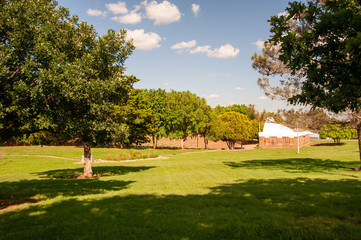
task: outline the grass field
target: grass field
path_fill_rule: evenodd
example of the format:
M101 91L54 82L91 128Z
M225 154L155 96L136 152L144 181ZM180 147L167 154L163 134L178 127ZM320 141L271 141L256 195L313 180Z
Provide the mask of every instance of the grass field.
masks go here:
M0 162L0 239L361 239L361 173L349 169L359 167L357 141L346 141L343 145L335 146L322 142L313 143L313 146L302 148L299 155L296 150L275 150L258 149L247 151L142 150L169 158L128 162L106 163L93 163L93 171L105 177L93 179L75 179L82 171L82 164L77 164L82 154L82 149L73 147L0 147L3 156ZM93 157L104 159L110 154L114 155L126 150L98 148L92 150Z

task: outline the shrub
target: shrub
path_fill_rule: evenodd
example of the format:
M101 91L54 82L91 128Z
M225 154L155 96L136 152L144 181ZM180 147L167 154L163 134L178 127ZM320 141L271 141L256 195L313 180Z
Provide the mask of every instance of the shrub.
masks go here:
M122 152L116 155L108 154L107 156L107 160L115 161L130 160L143 159L152 158L156 158L160 156L154 153L144 153L141 151L131 150L127 153Z

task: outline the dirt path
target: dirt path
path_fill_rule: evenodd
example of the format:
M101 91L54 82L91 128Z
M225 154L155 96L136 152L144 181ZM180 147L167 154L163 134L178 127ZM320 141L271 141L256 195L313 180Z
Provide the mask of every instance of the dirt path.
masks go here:
M118 161L114 161L98 159L94 159L93 163L116 163L127 162L146 161L162 159L169 159L169 157L161 156L160 156L156 158L136 159L124 160ZM76 164L82 164L81 160L80 162L78 158L71 158L61 157L46 155L9 155L7 156L26 157L39 157L50 158L77 161L73 163ZM181 154L192 154L205 153L223 151L225 150L218 150L212 149L214 150L208 150L196 152L190 152L178 153ZM256 148L257 144L254 144L250 145L244 145L242 149L237 149L233 151L237 151L252 150Z
M41 157L52 158L59 159L72 160L76 160L76 161L80 159L71 158L61 157L46 155L6 155L9 156L19 156L30 157L28 156L33 157Z

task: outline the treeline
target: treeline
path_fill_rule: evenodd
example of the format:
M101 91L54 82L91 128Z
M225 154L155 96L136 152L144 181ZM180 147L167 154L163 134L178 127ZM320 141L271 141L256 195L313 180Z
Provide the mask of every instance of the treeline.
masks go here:
M224 107L220 106L212 108L207 104L206 100L188 91L173 91L167 92L161 89L153 89L149 90L141 89L133 89L130 93L127 100L122 104L116 105L113 110L112 117L116 124L114 130L109 137L112 138L112 146L121 147L137 146L152 141L154 149L157 147L157 140L164 137L168 137L172 139L179 139L181 148L183 148L183 142L187 137L194 136L202 136L205 140L205 149L209 140L217 141L221 140L226 142L230 149L234 149L236 141L254 139L258 137L259 124L256 117L254 108L243 105L236 105ZM76 144L78 139L64 139L62 136L54 134L49 131L43 131L21 136L13 139L13 143L17 144L34 145L65 144Z
M153 148L157 148L157 141L162 138L167 137L180 140L180 147L183 148L183 141L192 136L202 136L204 140L204 147L207 148L208 141L225 141L230 149L234 149L237 141L251 140L258 139L258 132L263 129L264 122L268 119L272 119L276 122L294 128L304 129L316 131L325 129L325 125L329 125L338 121L319 109L310 111L280 110L276 112L257 111L254 105L238 105L210 107L204 99L188 91L173 91L167 92L162 89L132 89L126 101L115 106L112 112L112 117L116 125L110 136L112 140L111 146L120 147L139 146L145 143L152 142ZM72 139L46 131L23 135L12 140L16 144L35 145L66 144L77 144L77 139ZM327 133L333 136L334 132L326 132L322 137Z

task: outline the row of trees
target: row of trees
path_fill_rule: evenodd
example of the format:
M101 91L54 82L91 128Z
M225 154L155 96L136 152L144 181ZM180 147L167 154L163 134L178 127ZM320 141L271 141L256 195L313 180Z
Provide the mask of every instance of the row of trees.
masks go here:
M236 141L254 139L258 137L259 125L257 119L257 111L252 110L252 106L248 107L244 105L234 105L225 107L219 106L213 109L207 104L206 100L188 91L174 91L167 92L161 89L153 89L149 90L141 89L132 89L129 94L128 101L114 105L112 115L114 125L113 130L109 132L111 140L106 144L121 147L135 145L137 146L150 141L153 143L153 148L157 148L157 140L164 137L180 140L180 147L183 148L183 143L189 136L202 136L205 140L204 144L206 149L209 140L218 141L226 141L230 149L234 149ZM60 144L71 140L76 142L76 139L65 138L49 131L45 130L40 132L24 135L17 138L18 141L27 144Z
M331 124L333 125L328 125L324 127L324 129L319 131L320 138L323 139L329 138L333 139L335 144L340 142L341 139L356 139L358 138L357 134L357 130L355 129L350 128L346 127L342 124Z
M229 148L234 149L236 141L257 139L259 130L262 130L263 124L267 119L272 119L276 122L294 128L314 131L325 130L320 133L322 138L328 137L333 139L354 138L343 132L355 132L351 129L338 129L349 127L320 109L303 111L289 110L278 110L277 112L257 111L254 105L245 106L245 105L218 106L213 109L207 105L206 100L188 91L181 92L175 91L167 92L161 89L132 89L129 94L128 101L114 105L112 116L115 125L110 135L111 140L106 144L121 147L134 145L138 146L151 141L156 149L158 139L165 137L180 140L180 147L183 147L183 142L187 137L202 136L205 140L205 148L207 148L208 140L227 142ZM63 144L70 141L76 141L77 139L67 138L63 135L52 133L47 130L18 137L17 141L24 144Z

